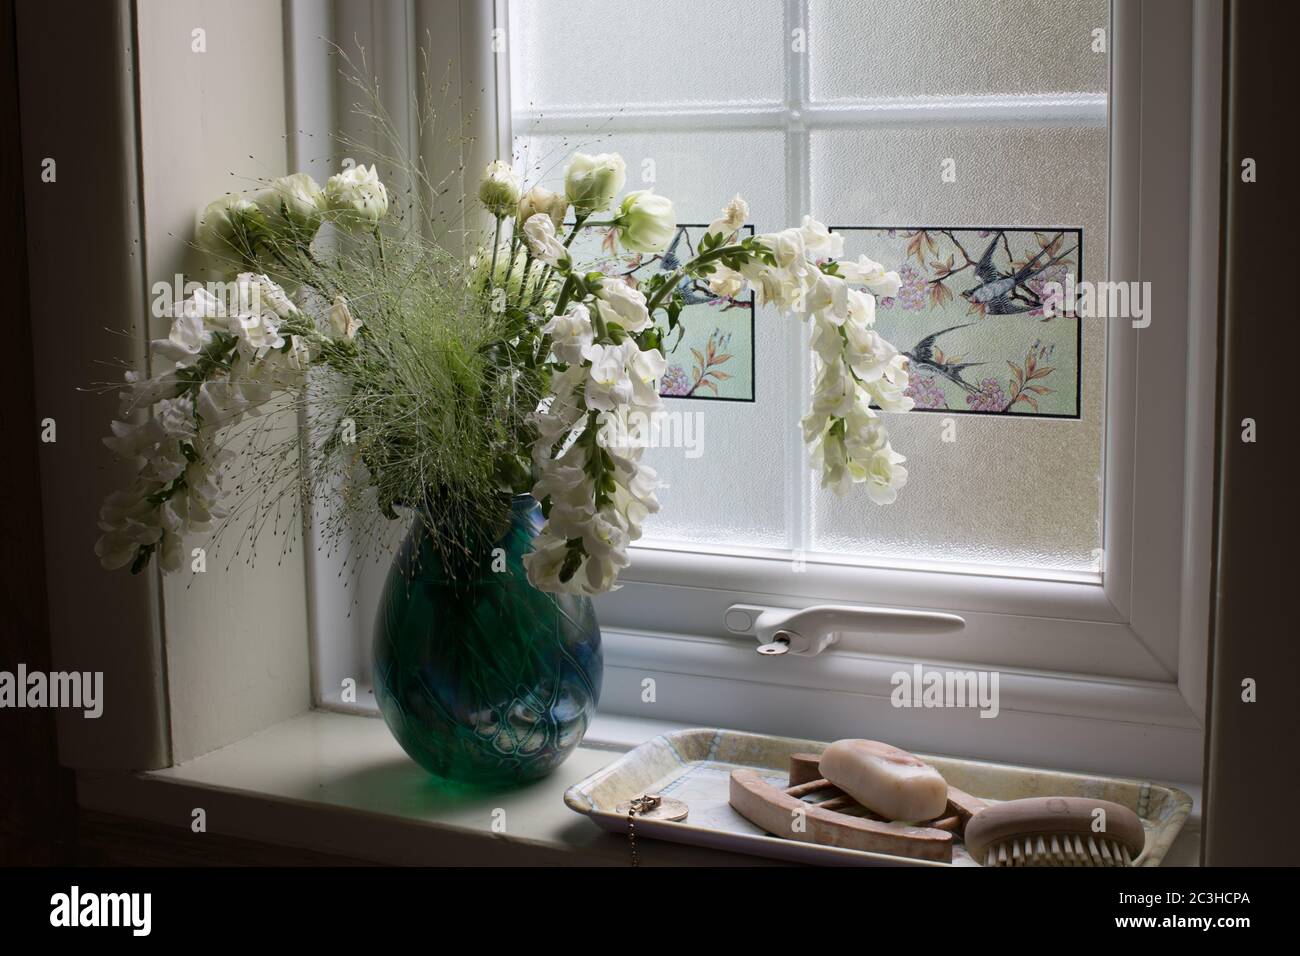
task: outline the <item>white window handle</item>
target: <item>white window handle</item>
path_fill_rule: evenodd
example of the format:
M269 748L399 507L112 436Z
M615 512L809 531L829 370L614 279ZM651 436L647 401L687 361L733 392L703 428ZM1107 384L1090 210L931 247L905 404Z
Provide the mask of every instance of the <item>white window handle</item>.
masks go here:
M965 620L956 614L877 607L836 605L819 605L798 609L739 604L729 607L724 623L731 633L756 636L759 653L770 655L793 653L799 655L817 655L836 642L840 633L942 634L959 631L965 628Z

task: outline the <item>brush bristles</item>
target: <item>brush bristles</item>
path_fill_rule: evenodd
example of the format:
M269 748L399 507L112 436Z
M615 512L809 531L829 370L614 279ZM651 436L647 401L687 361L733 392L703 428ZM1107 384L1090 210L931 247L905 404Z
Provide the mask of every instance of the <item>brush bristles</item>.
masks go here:
M1123 867L1133 865L1130 850L1119 842L1090 835L1085 838L1078 834L1015 836L990 845L979 862L985 866L1017 867L1021 866L1098 867Z

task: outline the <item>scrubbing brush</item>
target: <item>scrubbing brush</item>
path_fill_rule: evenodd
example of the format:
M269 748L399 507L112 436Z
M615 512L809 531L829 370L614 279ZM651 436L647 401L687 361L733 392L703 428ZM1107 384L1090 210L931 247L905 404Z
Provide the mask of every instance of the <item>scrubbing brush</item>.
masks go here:
M1059 797L1022 798L992 805L975 813L965 827L964 842L972 857L983 866L1129 866L1141 853L1145 844L1145 833L1140 819L1132 810L1110 801L1081 797Z

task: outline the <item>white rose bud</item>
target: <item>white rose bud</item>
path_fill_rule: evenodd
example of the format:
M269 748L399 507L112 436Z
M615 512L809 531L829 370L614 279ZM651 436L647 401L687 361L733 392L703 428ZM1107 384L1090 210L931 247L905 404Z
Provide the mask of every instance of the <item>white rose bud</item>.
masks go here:
M495 160L487 166L480 183L479 198L493 216L499 218L509 215L520 201L521 185L519 178L509 163L502 160Z
M327 208L335 214L339 224L351 230L374 227L388 211L388 196L386 188L379 178L375 166L367 167L362 163L329 178L326 185L325 194Z
M626 181L626 166L621 156L615 153L592 156L580 152L575 153L565 173L565 186L566 196L578 215L587 215L607 209Z
M305 173L297 173L276 179L264 190L257 194L255 201L264 214L271 228L277 232L288 233L291 237L310 239L318 229L325 206L325 193L311 176Z
M266 229L265 217L257 205L242 196L230 195L214 201L203 210L196 232L196 242L205 257L207 266L213 273L227 276L242 271L251 261L258 234Z
M646 253L658 252L667 248L676 230L676 217L672 201L649 190L643 190L629 193L622 202L617 220L619 240L625 248Z
M557 236L554 223L548 215L535 214L525 221L523 228L525 240L533 256L543 262L566 272L570 266L569 252Z
M536 186L523 195L518 204L517 218L520 223L525 223L533 216L539 214L548 215L556 227L560 227L569 204L565 195Z

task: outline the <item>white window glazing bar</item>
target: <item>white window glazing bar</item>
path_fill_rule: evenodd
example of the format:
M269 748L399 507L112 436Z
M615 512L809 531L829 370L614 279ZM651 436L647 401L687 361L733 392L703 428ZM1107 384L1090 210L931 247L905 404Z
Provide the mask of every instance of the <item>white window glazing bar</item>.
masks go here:
M966 96L925 96L813 102L806 100L808 54L795 54L790 47L793 39L787 30L787 60L801 60L802 67L797 76L788 71L798 63L787 63L787 90L792 83L802 83L795 103L684 102L622 107L565 107L542 110L516 110L513 118L518 127L540 135L586 129L596 120L604 131L626 131L702 129L782 129L795 122L808 130L849 127L874 128L928 126L979 126L1033 128L1105 128L1107 124L1107 93L1002 94ZM798 110L798 119L791 118L791 110Z
M809 69L806 35L808 19L805 0L784 0L784 30L785 96L784 127L787 222L798 223L810 208L809 155L809 132L798 121L807 99ZM789 322L785 327L787 365L786 372L787 389L794 400L786 402L786 453L793 467L786 468L786 517L790 546L803 553L809 547L812 504L811 471L805 466L800 424L809 373L809 363L805 346L806 331L801 323Z

